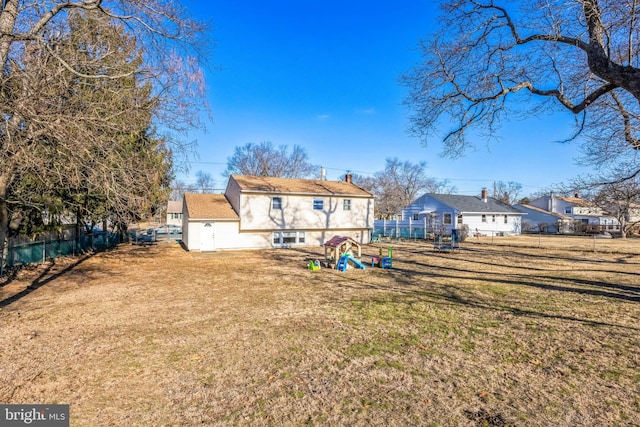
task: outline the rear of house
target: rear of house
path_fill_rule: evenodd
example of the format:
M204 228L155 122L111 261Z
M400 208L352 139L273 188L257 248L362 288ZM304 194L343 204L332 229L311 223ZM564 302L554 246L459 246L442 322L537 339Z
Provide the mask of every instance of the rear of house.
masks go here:
M189 250L208 250L321 245L335 235L348 236L361 243L368 243L373 224L373 195L349 181L327 181L231 175L224 195L217 195L218 213L207 212L193 217L191 203L207 203L196 201L198 194L185 197L183 228L189 229L185 244ZM195 239L194 233L204 234ZM214 203L214 199L210 198L208 203ZM202 242L208 243L202 247Z

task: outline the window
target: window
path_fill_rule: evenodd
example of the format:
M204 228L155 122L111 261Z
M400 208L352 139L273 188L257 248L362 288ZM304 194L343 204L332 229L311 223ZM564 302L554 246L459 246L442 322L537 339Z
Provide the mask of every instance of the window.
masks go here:
M313 209L316 210L323 210L324 200L322 199L314 199L313 202Z
M445 213L443 219L443 223L448 225L452 224L452 215L449 213Z
M496 221L496 215L492 215L492 222L495 223Z
M282 208L282 198L280 197L273 197L272 200L272 209L277 210L281 210Z
M282 233L283 237L282 242L284 244L290 245L296 243L296 232L284 232Z
M572 208L570 207L566 207L565 210L565 214L571 214L572 212Z
M343 200L343 210L346 211L350 211L351 209L351 201L350 199L347 199Z
M274 246L278 246L282 245L289 246L297 244L305 244L306 240L304 231L297 232L293 231L289 231L285 232L273 232L272 238L272 242Z
M418 213L414 213L412 217L412 220L416 221L419 220L419 215Z
M507 224L508 222L508 216L506 215L504 215L504 223Z
M463 225L463 217L462 215L458 215L457 218L457 224L461 225L462 223Z
M487 221L486 215L482 215L481 220L483 223L486 223Z
M172 213L171 215L171 219L182 219L182 213Z

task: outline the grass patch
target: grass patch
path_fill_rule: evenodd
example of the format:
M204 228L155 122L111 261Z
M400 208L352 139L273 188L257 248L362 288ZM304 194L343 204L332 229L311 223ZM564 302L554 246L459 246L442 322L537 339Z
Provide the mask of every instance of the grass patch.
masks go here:
M72 405L72 425L322 425L568 425L626 425L640 418L640 360L639 247L611 238L607 251L557 248L541 238L542 249L518 244L521 240L495 239L495 245L474 237L458 252L439 254L419 242L394 243L394 269L308 271L305 259L322 257L322 248L216 253L187 253L177 246L127 246L93 256L65 271L64 259L49 268L26 270L0 288L0 300L22 293L23 297L0 309L3 381L0 385L0 400L6 403L61 402ZM377 246L364 246L363 259L378 254ZM36 280L47 285L25 291Z

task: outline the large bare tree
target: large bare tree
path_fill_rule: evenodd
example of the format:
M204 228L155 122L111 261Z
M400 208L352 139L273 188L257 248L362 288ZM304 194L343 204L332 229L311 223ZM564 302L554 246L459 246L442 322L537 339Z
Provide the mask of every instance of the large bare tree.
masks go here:
M497 137L501 122L520 116L534 116L543 112L566 111L575 115L575 133L566 136L568 141L579 138L584 142L588 160L605 171L608 166L623 159L628 178L638 173L640 77L639 37L640 5L639 0L563 0L555 1L443 0L437 30L422 42L423 61L402 78L411 91L406 101L412 111L410 131L426 140L435 136L444 140L446 153L452 156L460 155L471 143L471 137Z
M295 145L289 154L287 145L282 145L275 147L272 142L266 141L259 143L249 143L241 147L236 147L232 156L228 158L227 167L223 175L227 176L233 174L271 177L294 178L306 178L314 174L320 168L309 163L307 152L302 147Z
M181 132L199 125L197 112L202 105L203 81L200 66L205 46L206 25L191 18L180 2L165 0L3 0L0 4L0 108L3 117L0 126L0 255L2 251L8 228L10 205L43 208L42 201L27 191L38 188L75 202L75 207L87 205L87 200L107 200L111 212L123 220L132 213L132 208L145 208L156 195L148 192L165 184L171 152L167 144L176 152L181 146L170 132ZM115 25L123 36L117 40L101 30ZM156 130L159 123L167 132L160 136ZM78 16L90 15L91 19L77 20Z
M448 181L440 181L432 177L427 176L427 166L426 162L413 163L408 161L402 161L397 158L387 158L384 171L376 172L372 180L363 182L363 187L374 194L376 205L376 216L382 218L390 218L401 211L423 193L429 192L436 193L452 193L456 187L449 185ZM360 185L360 181L355 178L354 182Z

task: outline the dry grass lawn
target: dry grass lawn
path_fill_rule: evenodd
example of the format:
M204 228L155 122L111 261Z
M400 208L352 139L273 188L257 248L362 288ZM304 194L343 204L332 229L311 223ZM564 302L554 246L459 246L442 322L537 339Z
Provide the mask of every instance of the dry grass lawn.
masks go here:
M405 426L409 425L574 426L640 425L640 241L522 237L469 239L458 252L440 253L421 242L393 242L394 269L306 270L306 260L321 257L322 248L206 253L186 253L178 245L122 246L115 250L24 270L0 286L0 403L69 403L72 426L285 425ZM364 246L364 260L378 253L377 246Z

